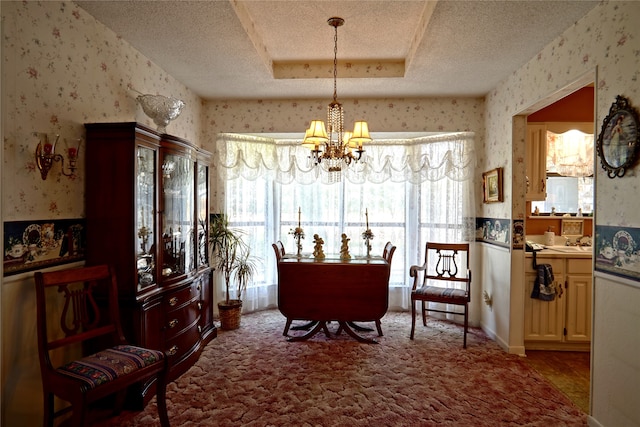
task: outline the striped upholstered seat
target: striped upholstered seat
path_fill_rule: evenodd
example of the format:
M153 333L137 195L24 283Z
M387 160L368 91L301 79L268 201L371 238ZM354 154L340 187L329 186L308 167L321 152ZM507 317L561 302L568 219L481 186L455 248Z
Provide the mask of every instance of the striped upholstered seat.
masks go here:
M415 291L416 294L438 298L446 298L449 300L457 301L458 299L462 304L467 300L468 296L466 290L463 289L445 288L437 286L423 286Z
M91 389L122 376L130 374L140 369L162 360L165 356L163 352L129 345L120 345L71 362L56 369L60 373L83 382Z

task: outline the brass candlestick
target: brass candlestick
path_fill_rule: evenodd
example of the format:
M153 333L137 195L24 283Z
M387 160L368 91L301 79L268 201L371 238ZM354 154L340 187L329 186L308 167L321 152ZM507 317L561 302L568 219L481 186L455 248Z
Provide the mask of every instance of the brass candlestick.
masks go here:
M371 245L370 241L374 238L374 234L372 232L368 227L365 232L361 235L365 241L366 253L366 257L370 259Z
M300 227L296 227L295 230L290 231L289 235L290 234L292 234L296 243L297 253L297 257L301 257L302 248L301 239L304 239L304 232L302 228Z

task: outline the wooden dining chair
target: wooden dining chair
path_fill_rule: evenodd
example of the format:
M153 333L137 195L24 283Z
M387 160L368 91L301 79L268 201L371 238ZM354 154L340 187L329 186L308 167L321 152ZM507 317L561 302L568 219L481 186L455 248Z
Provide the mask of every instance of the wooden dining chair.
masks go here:
M276 243L272 244L273 249L274 248L276 256L276 260L279 261L285 254L285 249L283 244L279 239Z
M116 395L115 414L119 413L124 403L127 388L136 383L156 377L157 405L161 427L169 427L165 395L168 360L163 352L129 345L125 340L120 323L116 279L113 269L103 265L48 272L35 272L38 347L44 399L44 426L52 426L55 418L67 412L68 407L56 412L54 408L54 395L70 403L72 411L71 426L78 427L87 424L89 404L112 394ZM89 353L69 361L70 355Z
M390 241L385 244L383 251L383 258L388 262L389 266L387 280L388 282L390 278L391 268L392 259L396 248ZM380 320L376 320L376 326L379 336L383 336Z
M284 257L285 251L283 243L279 240L272 244L274 251L276 259L276 266L279 261ZM292 319L288 318L287 317L283 333L283 336L287 336L292 323Z
M383 252L383 257L391 266L391 261L394 253L396 249L396 245L395 247L390 241L385 244L385 246Z
M450 244L427 242L426 247L424 264L420 266L416 265L410 267L410 276L414 278L411 294L412 316L412 323L410 339L414 339L416 315L416 302L420 300L423 324L426 328L426 313L430 311L464 316L463 349L467 345L468 317L468 306L470 301L471 279L471 271L469 267L469 243ZM463 306L463 312L448 307L448 305ZM446 306L431 307L428 303L440 303Z

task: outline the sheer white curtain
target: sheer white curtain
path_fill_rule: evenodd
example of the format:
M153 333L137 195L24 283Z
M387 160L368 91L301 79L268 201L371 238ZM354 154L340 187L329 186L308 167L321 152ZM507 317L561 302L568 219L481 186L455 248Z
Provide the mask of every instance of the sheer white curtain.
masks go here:
M372 253L381 255L385 242L390 241L398 247L392 262L389 309L406 309L410 308L409 289L412 283L408 274L409 265L423 263L426 240L455 242L472 241L475 227L473 174L475 159L472 133L450 133L416 138L398 139L376 138L376 142L366 146L365 161L351 166L343 174L343 178L339 183L327 184L327 176L310 163L308 150L300 146L299 140L280 139L236 134L220 134L217 143L216 166L220 176L216 193L218 205L228 217L232 226L245 230L254 255L262 259L262 270L243 298L243 310L247 312L277 306L277 277L275 259L271 243L282 240L288 253L295 253L296 249L291 230L297 226L299 209L304 232L303 252L312 252L313 235L317 234L325 240L325 253L339 253L341 233L349 235L351 255L364 255L366 251L362 234L365 229L365 211L368 211L369 225L374 234ZM224 298L223 291L217 282L216 293L218 298Z

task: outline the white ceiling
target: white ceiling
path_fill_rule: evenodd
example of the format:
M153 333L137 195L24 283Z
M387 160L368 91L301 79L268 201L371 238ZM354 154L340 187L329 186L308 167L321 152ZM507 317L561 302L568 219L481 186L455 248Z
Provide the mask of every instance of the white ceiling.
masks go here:
M337 89L339 98L469 96L483 96L534 56L546 45L598 4L597 0L514 1L459 0L421 1L302 1L292 0L270 1L219 0L205 1L77 1L75 2L146 56L204 99L251 99L330 98L333 92L333 46L334 28L326 23L331 16L344 17L345 25L338 28L338 78ZM371 77L368 66L392 70L398 77ZM323 71L324 78L302 78L308 63ZM282 65L294 75L286 78L275 78ZM343 73L346 63L361 64L352 68L349 79Z

